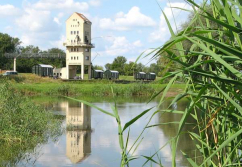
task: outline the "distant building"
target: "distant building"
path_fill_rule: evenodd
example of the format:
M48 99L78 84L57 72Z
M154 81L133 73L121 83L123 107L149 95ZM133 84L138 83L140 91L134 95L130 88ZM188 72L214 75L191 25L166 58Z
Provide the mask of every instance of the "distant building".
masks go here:
M66 41L64 42L64 46L66 46L66 67L62 68L55 68L54 70L54 74L62 79L74 79L77 74L76 72L78 66L81 66L81 77L83 80L84 76L84 72L85 66L88 66L88 78L91 79L91 49L95 47L94 46L91 42L91 27L92 23L82 14L75 12L67 19L66 24Z
M52 77L53 75L53 67L50 65L40 64L36 64L38 65L34 65L32 68L32 72L33 74L37 74L37 75L45 77L46 76Z

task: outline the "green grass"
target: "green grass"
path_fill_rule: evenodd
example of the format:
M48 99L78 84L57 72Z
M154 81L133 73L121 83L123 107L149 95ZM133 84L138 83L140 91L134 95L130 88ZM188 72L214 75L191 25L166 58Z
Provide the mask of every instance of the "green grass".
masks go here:
M111 86L113 89L115 94L119 96L135 96L139 95L144 96L150 96L164 88L166 84L160 84L158 80L154 82L145 82L139 81L126 84L121 83L108 80L89 80L73 81L69 81L55 80L48 77L40 77L33 74L21 74L16 77L10 77L9 80L13 83L13 87L18 91L25 95L67 95L76 96L80 95L97 96L112 96ZM175 84L169 91L168 96L174 96L178 93L185 89L185 84ZM4 79L0 78L0 82Z
M15 166L17 162L27 156L26 152L29 152L35 148L38 144L47 142L50 138L55 139L61 132L60 125L62 118L55 116L50 112L46 111L45 109L29 100L14 89L12 87L8 82L4 84L0 84L0 134L0 166Z
M124 84L106 83L108 84L101 83L97 83L93 84L85 83L81 84L77 82L66 82L62 83L15 83L13 86L15 89L23 94L28 95L42 95L40 94L49 95L76 95L74 96L81 95L97 95L101 96L103 95L110 96L112 95L111 88L112 87L116 95L122 96L145 95L149 96L156 92L160 91L160 90L166 86L166 84L138 84L134 83L130 84ZM176 84L174 85L173 85L169 92L169 96L174 96L178 93L184 90L185 86L184 84Z

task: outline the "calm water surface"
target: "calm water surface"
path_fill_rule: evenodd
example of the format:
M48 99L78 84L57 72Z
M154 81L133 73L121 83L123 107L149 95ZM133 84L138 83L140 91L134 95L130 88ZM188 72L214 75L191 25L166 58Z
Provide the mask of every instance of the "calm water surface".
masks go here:
M64 131L57 141L50 141L46 144L37 146L35 152L31 157L35 160L29 162L25 160L20 161L18 166L55 167L75 166L88 167L100 166L109 167L115 167L120 165L120 156L121 158L118 136L118 127L116 121L113 117L106 115L95 109L85 105L83 103L71 101L63 98L59 98L50 102L41 102L44 106L56 114L65 116L62 124ZM147 129L143 135L143 140L133 155L144 155L149 156L165 145L171 137L175 136L178 128L177 124L171 124L169 125L162 125ZM146 105L146 100L137 98L132 99L126 99L118 100L117 105L121 120L123 125L146 109L157 106L158 102L153 101ZM182 155L181 150L187 153L189 156L194 157L196 153L194 150L194 146L188 135L183 135L180 139L177 152L177 158L178 166L187 166L189 165ZM148 121L149 118L157 108L155 108L131 126L128 148L130 148ZM181 115L177 114L156 114L150 124L150 125L167 122L171 122L180 121ZM163 166L171 167L171 162L172 156L170 144L167 144L158 154ZM92 103L105 110L112 112L110 105L111 104L103 99ZM142 166L145 161L145 159L141 157L139 159L135 160L130 163L130 167L137 167ZM186 101L172 106L174 109L183 110L186 105ZM168 108L169 100L159 108ZM193 129L191 125L187 125L184 129L189 130ZM150 162L145 166L151 166ZM158 160L157 155L154 159ZM125 132L125 139L127 135Z

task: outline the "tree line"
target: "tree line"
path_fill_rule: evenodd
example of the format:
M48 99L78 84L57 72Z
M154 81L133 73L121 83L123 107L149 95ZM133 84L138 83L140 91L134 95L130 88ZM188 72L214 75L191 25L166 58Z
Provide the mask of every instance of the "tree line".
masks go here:
M156 63L153 63L148 66L145 66L145 65L141 63L137 63L130 61L131 62L127 62L127 59L123 56L118 56L112 61L114 62L105 64L105 69L108 70L108 69L111 70L119 71L120 75L132 76L135 72L153 72L157 74L158 76L162 75L162 72L161 72L163 69L161 65L158 60ZM103 69L102 67L98 66L94 66L94 68L99 69Z
M46 51L42 50L37 46L30 45L28 46L21 46L21 42L19 38L12 37L8 34L0 33L0 69L5 70L9 70L13 69L13 59L9 59L4 56L5 53L58 53L64 56L65 51L58 48L51 48ZM112 63L108 63L104 66L92 65L93 69L98 69L102 70L107 69L119 71L120 75L124 75L131 76L136 72L155 72L158 76L162 76L164 72L162 71L166 70L165 65L168 61L162 59L158 59L156 63L153 63L148 66L143 65L145 64L132 62L127 62L127 59L123 56L117 56ZM47 58L17 58L17 71L21 73L28 73L32 72L32 67L37 64L49 64L53 66L58 68L65 67L66 61L65 59ZM175 69L174 65L167 70L173 71Z
M41 50L38 46L28 45L30 46L21 46L21 42L19 38L14 38L7 34L0 33L0 69L4 70L8 70L13 69L13 59L9 59L4 56L5 53L55 53L64 54L66 53L62 50L58 48L53 48L49 49L46 51ZM64 67L66 63L66 59L46 58L17 58L17 71L23 73L29 73L32 71L32 67L37 64L49 64L57 68Z

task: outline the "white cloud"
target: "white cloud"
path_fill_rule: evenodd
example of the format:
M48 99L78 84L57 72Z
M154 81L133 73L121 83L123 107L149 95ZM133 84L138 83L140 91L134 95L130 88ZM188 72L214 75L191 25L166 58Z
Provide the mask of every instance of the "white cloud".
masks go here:
M96 7L101 5L101 1L99 0L90 0L89 3L91 6L95 6Z
M5 32L8 33L13 31L14 30L12 26L6 26L4 29Z
M87 11L89 7L88 3L84 2L77 2L73 0L39 0L37 3L29 5L32 7L32 8L42 10L60 10L62 9L66 11L69 10L78 12L81 11Z
M188 9L192 9L191 8L187 3L183 2L175 2L173 3L167 3L163 10L167 17L172 27L174 32L176 32L176 28L180 29L179 28L179 25L180 25L186 21L189 14L188 12L173 8L171 11L171 8L169 7L179 7ZM155 42L157 41L162 42L166 42L170 37L170 32L165 19L162 13L161 13L160 17L160 21L159 26L155 31L151 33L149 38L149 42ZM175 18L175 21L174 23L174 19ZM174 18L173 18L173 16L174 14ZM173 15L172 12L173 11ZM176 27L177 25L178 27ZM175 23L176 22L176 25Z
M142 45L141 41L139 41L139 40L132 43L129 42L126 38L127 37L122 36L120 37L114 37L112 45L108 47L107 46L105 52L108 56L109 55L115 56L122 55L129 52L130 53L132 52L139 47L143 46Z
M133 42L133 45L137 47L142 47L143 45L140 40L136 40L138 41Z
M26 0L23 3L23 7L21 12L22 13L12 19L15 20L16 28L19 32L19 37L25 46L28 45L36 45L43 49L47 49L51 47L59 47L63 48L61 39L63 39L62 28L63 30L64 17L65 15L65 20L69 16L74 12L79 12L84 13L88 11L89 6L87 2L82 2L75 0L38 0L37 2L33 2ZM12 11L14 7L12 6L5 5L5 8ZM0 5L0 14L2 11ZM3 10L6 11L8 10Z
M52 19L51 12L49 11L40 11L28 8L27 9L26 7L25 12L21 17L16 19L16 23L18 27L22 29L22 31L33 32L42 32L54 30L55 27L56 29L56 26L54 26L54 23Z
M104 38L102 39L106 41L104 42L103 42L105 46L100 49L101 50L95 49L95 51L92 51L92 59L96 58L95 59L93 63L96 65L100 65L103 66L107 63L111 63L115 57L119 56L123 56L126 57L127 61L128 62L132 62L136 61L137 57L145 50L145 46L143 44L140 40L132 41L132 42L128 40L125 36L118 36L116 37L108 38ZM150 58L146 57L139 60L140 63L147 64L150 60Z
M0 5L0 17L15 16L19 15L20 13L21 15L21 10L13 6L13 5L8 4L6 5Z
M51 47L57 47L61 49L65 50L65 47L63 45L63 41L67 40L66 39L66 36L62 35L58 40L52 41L49 43L53 46Z
M156 25L155 21L151 18L141 13L139 7L133 6L127 14L125 14L122 12L117 13L114 19L115 20L113 20L109 18L104 18L100 20L100 27L103 29L116 30L125 31L123 30L128 30L135 27L149 27L154 26Z
M59 25L61 25L60 20L59 22L59 18L55 17L54 17L53 21L55 22Z
M43 49L47 49L51 47L62 47L62 42L59 40L63 39L63 35L61 31L63 27L62 26L64 21L63 17L68 16L74 12L78 12L85 13L89 7L88 3L84 2L80 2L76 0L40 0L33 3L26 0L23 3L23 8L20 15L14 18L17 29L20 33L19 36L24 45L36 45ZM5 5L7 9L8 8L12 9L14 7Z

